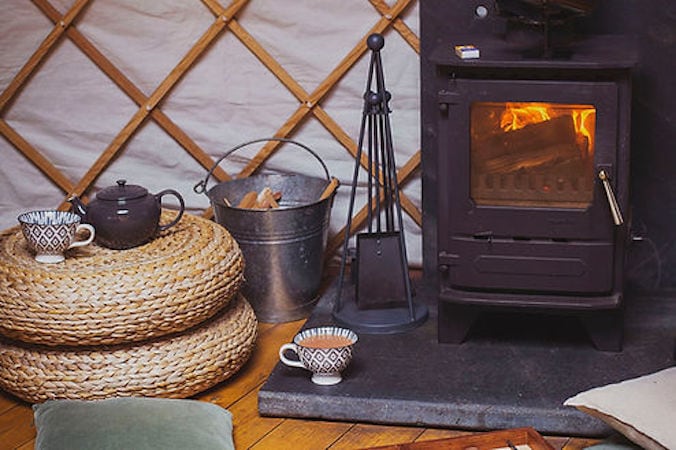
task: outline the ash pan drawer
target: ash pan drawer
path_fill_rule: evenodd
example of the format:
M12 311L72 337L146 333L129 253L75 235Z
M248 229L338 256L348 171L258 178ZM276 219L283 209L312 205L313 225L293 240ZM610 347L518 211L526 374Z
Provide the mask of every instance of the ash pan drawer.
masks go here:
M522 291L575 293L604 293L612 291L614 268L614 246L610 243L586 242L558 242L545 240L541 241L483 240L468 238L455 238L450 241L451 246L450 251L440 251L439 263L445 270L441 278L442 283L454 288L485 289L512 289Z

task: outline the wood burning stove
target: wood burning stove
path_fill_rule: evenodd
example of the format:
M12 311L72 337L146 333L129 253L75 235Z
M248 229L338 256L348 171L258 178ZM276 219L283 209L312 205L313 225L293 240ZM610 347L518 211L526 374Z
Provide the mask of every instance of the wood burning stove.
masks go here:
M629 191L630 68L636 63L630 40L615 36L587 36L568 43L559 56L535 55L521 41L493 33L436 36L435 45L423 50L423 106L423 175L425 266L437 269L439 342L462 343L478 315L485 311L507 309L541 313L548 312L577 315L583 320L597 349L620 351L622 343L623 264L628 233ZM454 51L455 45L475 45L481 53L478 59L461 59Z

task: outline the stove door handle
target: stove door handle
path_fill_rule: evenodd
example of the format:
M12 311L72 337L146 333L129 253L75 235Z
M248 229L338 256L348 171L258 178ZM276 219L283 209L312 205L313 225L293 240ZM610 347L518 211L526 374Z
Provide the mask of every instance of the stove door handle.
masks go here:
M622 225L624 221L620 208L610 182L610 178L607 173L605 169L601 169L598 173L598 177L602 182L610 208L610 211L615 225L618 226Z

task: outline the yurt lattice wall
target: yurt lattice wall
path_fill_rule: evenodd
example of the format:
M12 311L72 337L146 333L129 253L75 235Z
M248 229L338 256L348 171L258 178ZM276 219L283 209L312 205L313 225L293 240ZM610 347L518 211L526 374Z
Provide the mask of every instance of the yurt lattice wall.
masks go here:
M73 194L86 198L121 178L147 187L150 193L173 187L183 195L189 212L210 217L209 199L191 190L227 149L249 140L268 137L290 138L313 148L342 183L332 211L328 254L334 254L342 243L358 134L369 54L364 39L374 31L385 35L384 57L387 87L393 93L391 118L410 262L421 261L420 227L422 223L420 182L418 24L416 0L347 0L338 2L331 0L152 0L7 0L0 18L0 141L2 188L0 196L0 226L15 226L18 213L35 208L69 208L66 199ZM296 153L286 144L270 141L223 161L214 172L211 184L269 169L322 175L307 155ZM365 202L355 208L353 231L365 226Z

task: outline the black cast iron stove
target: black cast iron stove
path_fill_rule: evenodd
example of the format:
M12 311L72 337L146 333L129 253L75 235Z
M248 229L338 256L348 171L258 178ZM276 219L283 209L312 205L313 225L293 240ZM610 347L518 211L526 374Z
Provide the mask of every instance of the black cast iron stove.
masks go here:
M433 39L425 29L425 14L442 14L423 7L420 14L423 29L422 68L424 255L426 270L433 269L437 289L439 342L462 343L476 319L482 312L503 310L580 316L596 348L618 352L622 346L623 265L629 218L629 126L631 107L630 72L636 60L631 40L621 36L571 34L556 44L547 27L545 34L509 28L509 19L467 28L471 32L460 35L436 25ZM448 2L460 8L472 8L476 22L500 15L499 2ZM475 45L480 57L465 59L456 54L455 46ZM497 32L499 22L508 24ZM443 9L452 15L453 7Z

